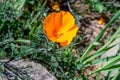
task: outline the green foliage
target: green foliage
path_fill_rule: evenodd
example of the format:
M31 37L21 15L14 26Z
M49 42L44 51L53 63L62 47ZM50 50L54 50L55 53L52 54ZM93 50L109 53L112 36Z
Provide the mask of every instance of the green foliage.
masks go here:
M105 8L104 5L98 0L87 0L85 1L89 4L92 11L99 11L97 12L101 13L105 10L106 6Z
M86 0L86 3L89 4L90 7L92 11L96 11L100 13L103 13L108 11L112 13L116 12L117 10L118 12L120 5L119 7L119 2L115 0L108 0L110 1L102 0ZM111 6L112 6L112 7L111 8Z
M108 57L100 58L97 57L103 54L110 49L116 45L110 46L109 46L113 41L119 37L120 37L120 28L117 29L117 30L108 41L108 42L99 49L92 55L88 56L90 51L94 49L97 45L92 44L95 42L98 43L107 28L111 27L111 25L120 15L120 11L117 12L102 31L99 34L96 38L95 38L93 43L91 43L85 51L83 49L85 48L81 45L77 46L79 45L73 44L80 40L84 39L83 35L78 35L70 45L66 47L61 47L56 43L54 43L48 40L44 34L43 29L42 31L43 26L43 22L46 15L47 15L48 9L46 6L47 0L11 0L5 2L0 4L2 7L0 10L0 58L5 58L18 59L27 58L31 60L33 60L42 64L43 65L53 74L60 80L88 80L88 77L95 73L96 77L96 80L99 80L99 76L103 71L107 71L109 73L108 74L105 78L109 80L111 78L114 80L118 78L120 76L119 65L120 64L116 64L120 59L119 51L118 50L118 55ZM104 2L98 2L98 0L89 0L89 3L92 9L101 13L102 12L108 9L107 8L103 3ZM103 61L107 62L107 63L98 69L95 70L88 74L85 73L85 70L94 65L103 62ZM110 73L115 70L119 70L118 71L117 75L112 78L110 74ZM0 72L4 72L4 67L1 63L0 66ZM74 56L73 52L73 49L75 49L77 56ZM12 4L14 3L15 5Z

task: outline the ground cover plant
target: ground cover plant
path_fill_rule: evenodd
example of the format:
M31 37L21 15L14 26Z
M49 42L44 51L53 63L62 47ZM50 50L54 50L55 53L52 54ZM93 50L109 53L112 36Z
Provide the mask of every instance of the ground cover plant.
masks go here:
M118 63L120 59L120 50L118 49L116 54L114 56L100 57L103 55L109 50L117 45L119 45L119 43L112 45L110 44L120 37L120 9L120 2L117 0L108 0L110 1L102 0L48 0L2 0L4 1L0 1L0 34L0 59L8 59L13 60L28 59L36 62L43 65L43 66L47 68L49 72L53 74L58 80L113 80L119 80L120 72L120 64ZM60 12L58 11L68 11L73 16L75 20L75 24L77 24L78 28L77 34L75 30L76 37L74 34L74 37L67 46L62 46L58 43L56 43L61 41L54 41L47 36L46 35L43 29L44 27L44 21L47 16L48 15L53 12L58 13ZM98 21L98 24L101 25L104 23L104 27L102 28L98 34L94 35L95 34L92 35L91 34L89 38L86 36L91 33L85 33L87 29L91 29L90 25L92 25L91 21L94 20ZM0 76L5 75L4 72L6 62L0 62ZM99 67L96 67L97 64L99 64L103 63L104 62L106 63ZM114 75L112 75L115 70L118 72ZM24 80L29 80L31 79L25 77ZM101 75L106 71L106 75ZM107 32L107 36L103 34ZM94 50L95 52L93 53L90 52ZM93 35L96 36L92 38L92 37ZM102 38L105 36L107 38ZM92 40L89 40L90 37ZM17 79L17 77L14 78ZM112 8L110 7L113 6ZM71 35L66 35L69 36ZM103 41L105 40L106 42Z

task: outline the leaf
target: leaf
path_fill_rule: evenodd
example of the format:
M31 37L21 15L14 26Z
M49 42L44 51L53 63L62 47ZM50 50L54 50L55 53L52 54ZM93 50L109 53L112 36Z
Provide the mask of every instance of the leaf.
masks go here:
M96 3L96 9L97 9L99 13L103 12L104 8L105 8L102 4L98 3L97 5Z

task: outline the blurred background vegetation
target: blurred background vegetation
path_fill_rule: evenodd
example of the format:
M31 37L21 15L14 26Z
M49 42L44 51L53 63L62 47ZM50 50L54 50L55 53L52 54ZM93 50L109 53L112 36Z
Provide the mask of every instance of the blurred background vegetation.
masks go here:
M69 46L65 47L60 47L59 44L49 41L43 32L43 27L44 19L51 9L49 5L47 5L53 1L51 0L51 2L47 0L2 0L4 1L0 1L0 59L6 59L14 60L27 59L32 60L43 65L45 67L59 80L90 80L90 76L94 76L92 74L96 75L91 80L100 80L100 76L99 78L101 72L106 70L108 73L104 78L103 76L101 80L119 80L116 78L119 78L120 74L119 68L119 64L114 64L116 63L120 60L119 49L117 55L113 57L105 57L104 59L100 59L100 57L97 57L103 54L110 49L115 46L115 45L111 47L108 47L111 43L119 37L120 37L120 31L119 27L120 13L119 8L120 10L120 4L119 0L71 0L58 0L58 1L63 8L60 10L65 9L69 11L72 10L76 19L76 22L79 26L80 30L79 30L77 35ZM91 21L93 19L98 20L101 16L104 17L105 21L105 26L94 40L93 43L86 41L86 35L83 30L82 32L81 30L81 26L83 26L83 21L88 23L85 24L89 24L89 17ZM107 31L108 27L110 31L107 36L107 40L106 44L98 45L102 43L98 41L101 39L103 34ZM104 66L97 69L92 69L91 68L91 66L94 67L93 65L97 64L102 62L103 61L109 62ZM114 70L118 70L118 73L114 77L109 74ZM92 56L88 56L89 52L93 50L95 47L96 49L96 51ZM0 71L1 73L5 70L1 69L4 65L0 65L1 66ZM93 18L91 17L96 15L95 14L99 15L98 16ZM86 70L89 70L87 69L91 69L91 70L87 73ZM94 59L96 62L91 63ZM66 5L67 1L70 5ZM95 41L97 45L92 44L94 43ZM96 47L101 46L97 49ZM87 18L84 16L88 16ZM79 11L84 10L81 12ZM78 1L77 5L76 3ZM85 7L85 9L82 8ZM82 6L79 5L84 5Z

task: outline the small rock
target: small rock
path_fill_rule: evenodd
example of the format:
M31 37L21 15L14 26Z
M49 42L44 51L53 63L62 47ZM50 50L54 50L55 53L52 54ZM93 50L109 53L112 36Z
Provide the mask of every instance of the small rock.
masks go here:
M13 60L14 61L10 61L10 62L6 64L6 67L8 67L8 69L6 69L6 73L7 72L11 73L10 72L10 71L18 75L19 79L18 77L18 80L24 80L19 77L23 76L23 74L27 74L25 75L29 76L30 79L28 80L57 80L53 75L48 72L46 68L45 68L40 64L36 63L32 61L26 60L21 60L17 61ZM10 80L14 80L13 77L14 76L15 76L14 74L13 76L9 76L9 78ZM0 78L0 80L5 80L7 79ZM11 70L7 71L9 69Z

